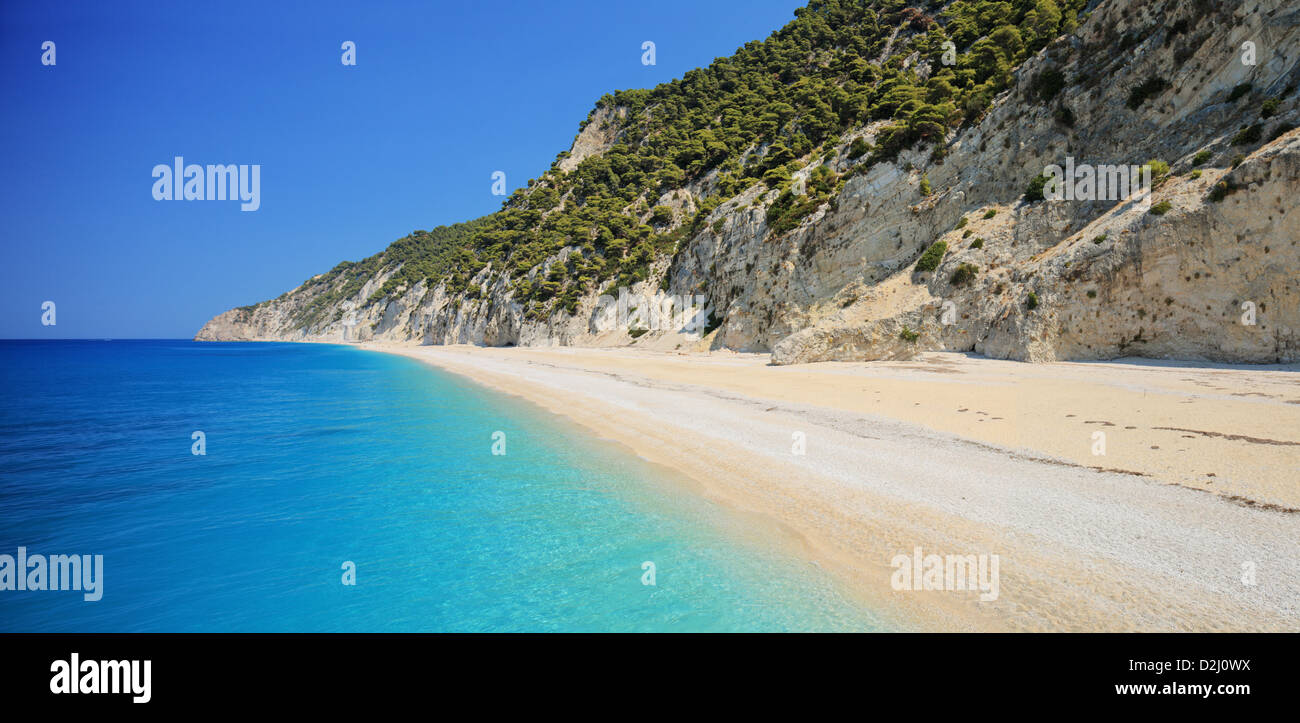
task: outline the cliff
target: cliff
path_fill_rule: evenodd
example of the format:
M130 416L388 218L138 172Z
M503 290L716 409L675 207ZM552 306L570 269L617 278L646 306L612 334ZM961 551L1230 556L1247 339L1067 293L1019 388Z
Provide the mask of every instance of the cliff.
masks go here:
M363 262L342 264L276 299L224 312L199 330L198 340L382 340L420 344L643 346L771 351L773 363L901 358L923 350L958 350L1029 361L1138 356L1240 362L1300 361L1300 218L1300 133L1296 133L1300 10L1280 0L1253 3L1104 1L1090 4L1038 2L953 2L933 12L896 3L813 3L773 37L665 86L604 97L551 169L491 217L411 235ZM1155 184L1148 197L1041 201L1032 182L1050 165L1148 167ZM603 324L601 295L617 296L621 287L653 301L669 295L702 296L711 319L703 340L679 328L640 331L635 323Z

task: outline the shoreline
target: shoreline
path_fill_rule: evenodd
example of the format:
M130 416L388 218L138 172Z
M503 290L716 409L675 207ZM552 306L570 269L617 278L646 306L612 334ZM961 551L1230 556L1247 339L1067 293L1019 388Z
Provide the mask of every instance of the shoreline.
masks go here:
M1225 370L1154 366L1116 372L1113 365L1026 365L935 353L915 362L768 367L759 354L688 355L605 349L410 346L369 342L357 348L403 355L532 402L695 482L704 497L773 525L885 620L904 620L922 630L1294 630L1300 609L1300 515L1286 513L1300 485L1286 474L1235 488L1246 495L1202 494L1176 478L1177 465L1136 471L1059 456L1036 435L996 429L991 409L1033 413L1051 383L1073 387L1082 366L1089 376L1108 376L1119 393L1093 400L1120 414L1135 400L1149 410L1187 402L1175 393L1201 373L1223 374ZM891 559L920 547L925 554L996 555L1002 559L998 599L981 603L978 591L896 591L890 586ZM1255 468L1295 459L1289 438L1277 438L1284 424L1271 437L1225 433L1190 425L1145 433L1184 435L1183 428L1207 433L1185 435L1222 462L1245 456ZM1237 396L1200 392L1195 404L1224 398L1206 413L1232 420L1276 385L1285 385L1289 370L1250 372ZM920 403L941 390L984 397L919 424ZM1134 426L1109 422L1110 433L1132 444ZM1241 583L1244 562L1260 569L1256 586ZM868 395L847 395L846 387L862 384ZM792 439L800 433L804 448L796 455ZM1172 372L1178 379L1143 379ZM954 387L953 374L972 378ZM1011 372L1016 384L996 377ZM1259 460L1261 446L1274 454Z

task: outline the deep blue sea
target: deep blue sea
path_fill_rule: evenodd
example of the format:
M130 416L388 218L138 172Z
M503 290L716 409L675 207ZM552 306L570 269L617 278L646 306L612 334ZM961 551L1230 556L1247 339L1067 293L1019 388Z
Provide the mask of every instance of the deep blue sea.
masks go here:
M170 341L0 341L0 554L103 554L103 599L87 603L80 592L0 590L0 630L29 632L248 631L689 631L874 630L883 626L814 565L751 530L745 520L693 494L670 474L542 410L402 357L331 345ZM205 434L206 455L192 454L196 430ZM643 562L654 563L655 586L643 584ZM355 585L343 585L345 561L355 564ZM504 432L505 455L493 455L494 433Z

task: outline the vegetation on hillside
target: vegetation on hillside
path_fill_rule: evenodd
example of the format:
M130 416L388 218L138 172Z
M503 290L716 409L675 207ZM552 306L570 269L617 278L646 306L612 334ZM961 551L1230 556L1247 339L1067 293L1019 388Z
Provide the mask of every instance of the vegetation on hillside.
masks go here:
M529 319L541 319L558 309L573 312L584 293L648 279L653 260L673 254L682 242L706 228L706 218L717 206L760 183L767 194L769 230L784 233L836 195L844 180L826 164L838 158L841 136L872 121L885 121L873 144L858 136L843 153L855 172L896 157L903 149L933 147L933 157L941 160L946 136L962 124L976 121L1011 80L1013 68L1062 33L1073 31L1084 0L959 0L948 3L907 3L903 0L816 0L795 12L795 19L765 40L747 43L730 56L655 88L617 91L601 98L584 125L599 121L616 141L607 151L584 159L568 172L560 168L563 152L547 172L508 198L499 212L471 222L414 233L362 262L345 263L306 284L314 299L298 312L304 326L324 321L325 308L358 293L367 279L384 270L397 270L369 299L377 302L424 282L429 289L444 281L448 292L477 296L481 285L506 278ZM1051 100L1066 80L1048 70L1034 84L1039 98ZM812 165L802 189L792 178ZM944 62L949 40L956 55Z

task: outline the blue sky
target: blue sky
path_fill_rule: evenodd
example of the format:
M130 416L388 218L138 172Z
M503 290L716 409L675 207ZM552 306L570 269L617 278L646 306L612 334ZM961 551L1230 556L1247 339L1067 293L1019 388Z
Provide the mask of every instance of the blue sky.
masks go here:
M570 143L594 102L607 91L665 83L791 21L799 0L702 1L698 0L510 2L34 2L7 0L0 8L0 200L5 224L0 263L0 338L188 338L211 316L232 307L271 298L346 259L369 256L408 232L477 217L499 209L502 198L491 195L491 172L504 171L511 191L543 172ZM242 213L237 202L154 201L152 168L181 155L188 164L261 164L261 209ZM41 304L49 299L57 304L57 326L41 325ZM343 66L341 44L356 42L357 66ZM56 66L41 65L42 42L56 43ZM656 66L640 63L645 40L656 42Z

